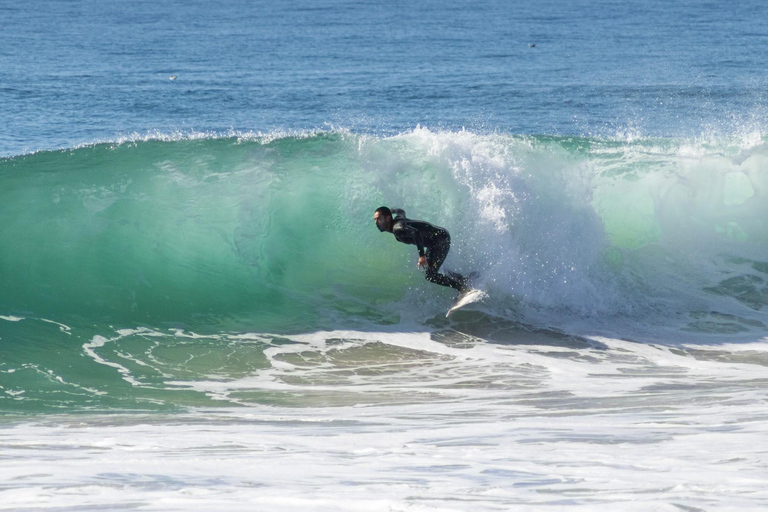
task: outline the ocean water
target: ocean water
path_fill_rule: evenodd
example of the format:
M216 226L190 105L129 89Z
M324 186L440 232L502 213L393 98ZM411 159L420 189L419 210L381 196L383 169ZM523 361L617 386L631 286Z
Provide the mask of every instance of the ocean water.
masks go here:
M75 2L0 3L0 423L0 510L198 510L363 511L656 510L664 511L763 510L768 502L768 55L768 8L760 2L430 2ZM372 211L385 204L449 229L453 243L445 268L478 273L486 299L445 318L456 292L430 284L416 268L417 251L374 229Z

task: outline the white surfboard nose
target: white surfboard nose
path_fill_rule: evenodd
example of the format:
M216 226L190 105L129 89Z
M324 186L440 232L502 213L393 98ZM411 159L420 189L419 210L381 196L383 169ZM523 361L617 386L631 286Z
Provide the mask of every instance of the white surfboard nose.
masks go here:
M446 314L446 317L448 317L455 311L471 303L477 302L483 300L487 295L484 291L477 289L472 289L460 295L457 301L454 306L450 308Z

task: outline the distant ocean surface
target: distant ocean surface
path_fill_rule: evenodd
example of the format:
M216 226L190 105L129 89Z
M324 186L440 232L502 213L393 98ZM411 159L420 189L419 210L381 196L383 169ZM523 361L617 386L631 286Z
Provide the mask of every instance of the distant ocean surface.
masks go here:
M768 7L762 2L481 1L477 2L120 2L74 1L0 2L0 499L0 510L259 510L334 511L659 510L664 511L765 510L768 498L768 121ZM428 283L416 268L417 250L375 230L371 212L385 204L449 229L454 243L444 268L476 272L487 298L445 319L456 293Z
M11 156L24 152L72 146L138 134L267 132L342 128L376 135L393 135L421 125L437 130L570 135L696 137L712 134L732 135L764 128L766 121L766 80L768 36L762 22L767 12L763 1L747 0L734 5L723 2L609 1L473 2L433 1L405 2L348 1L284 2L238 1L135 2L42 0L31 5L6 0L0 7L4 26L0 34L0 114L3 119L0 154Z

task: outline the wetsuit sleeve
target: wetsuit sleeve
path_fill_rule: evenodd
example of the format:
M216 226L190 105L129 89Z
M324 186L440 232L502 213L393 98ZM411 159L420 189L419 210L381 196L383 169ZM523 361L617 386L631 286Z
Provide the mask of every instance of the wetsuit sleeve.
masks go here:
M418 249L418 253L420 257L425 255L423 239L421 232L418 230L414 229L413 239Z
M415 228L414 226L403 223L397 223L394 228L393 233L398 241L408 244L413 244L417 246L419 255L423 256L425 255L424 246L424 242L422 234L419 229Z

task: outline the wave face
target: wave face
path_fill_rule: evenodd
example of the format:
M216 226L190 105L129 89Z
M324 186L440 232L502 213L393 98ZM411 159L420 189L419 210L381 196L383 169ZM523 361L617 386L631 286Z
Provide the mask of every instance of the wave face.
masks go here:
M412 360L411 346L466 345L466 340L588 347L573 336L682 344L763 340L766 336L768 261L768 144L761 138L728 141L622 140L477 134L418 130L386 138L338 132L272 137L212 137L160 138L101 144L0 160L0 271L0 409L22 413L67 410L147 410L250 403L272 404L313 393L328 377L284 369L314 367L326 348L332 356L322 367L343 374ZM478 308L444 319L455 292L426 282L416 267L416 250L375 229L371 214L380 204L404 208L410 215L448 228L454 242L444 267L460 272L477 271L489 298ZM296 379L309 379L310 388L295 387ZM312 333L329 332L316 344Z
M447 307L453 292L427 283L415 269L415 250L375 230L371 212L381 204L405 208L409 215L449 228L454 243L445 267L458 271L480 270L482 284L493 299L487 308L495 315L554 326L586 321L590 329L604 321L667 324L687 331L736 333L765 328L757 319L768 303L768 197L768 145L760 136L726 141L626 140L447 133L418 129L389 139L335 132L292 136L161 139L102 144L0 160L0 200L2 204L0 313L131 326L185 325L204 330L245 329L267 332L297 332L367 323L388 324L428 318Z

